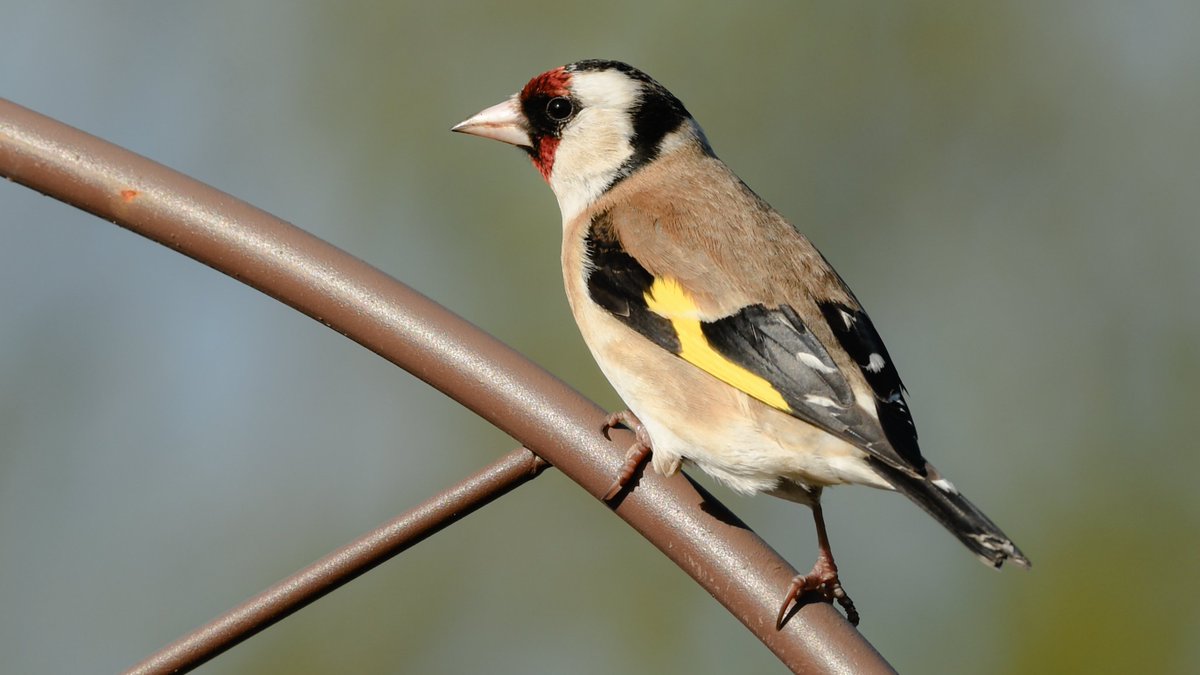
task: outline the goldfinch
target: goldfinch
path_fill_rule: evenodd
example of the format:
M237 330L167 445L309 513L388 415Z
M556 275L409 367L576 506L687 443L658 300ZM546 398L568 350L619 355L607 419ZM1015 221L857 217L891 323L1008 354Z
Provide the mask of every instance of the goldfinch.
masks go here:
M852 483L901 492L936 519L986 564L999 568L1006 560L1028 568L1029 560L996 525L923 458L897 370L875 327L851 291L809 240L759 197L715 155L702 130L678 98L646 74L620 61L586 60L550 70L531 79L520 92L453 127L453 131L494 139L522 148L554 192L563 217L562 267L568 301L588 348L630 411L614 414L605 429L621 423L635 431L638 440L606 500L623 490L648 452L655 470L669 476L684 463L696 466L740 494L765 493L810 506L820 547L812 572L796 577L784 596L776 624L781 626L791 603L811 590L838 601L855 624L859 616L840 584L823 520L819 497L825 487Z

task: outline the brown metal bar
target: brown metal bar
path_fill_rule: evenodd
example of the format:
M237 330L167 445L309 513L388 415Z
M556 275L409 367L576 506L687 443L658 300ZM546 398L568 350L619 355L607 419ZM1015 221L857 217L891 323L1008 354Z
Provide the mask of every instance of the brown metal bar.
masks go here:
M128 671L126 675L153 675L184 672L193 669L414 545L422 541L537 476L548 464L525 448L519 448L469 478L277 584L210 623L168 646Z
M633 435L618 432L610 443L599 432L605 412L561 382L464 320L379 271L303 231L233 197L137 155L0 98L0 175L90 212L194 258L302 311L425 380L521 442L598 498L620 467ZM678 475L668 480L649 471L613 509L715 597L793 671L853 673L892 672L889 665L841 615L824 603L807 604L778 631L774 614L795 570L717 501Z

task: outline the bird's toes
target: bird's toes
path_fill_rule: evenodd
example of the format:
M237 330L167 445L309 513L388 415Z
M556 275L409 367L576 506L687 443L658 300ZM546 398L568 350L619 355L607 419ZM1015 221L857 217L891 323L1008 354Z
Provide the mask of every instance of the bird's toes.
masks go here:
M809 593L815 593L825 602L838 604L842 607L849 622L856 627L859 623L860 616L852 600L843 588L835 568L818 563L811 573L794 577L778 613L776 623L777 629L782 627L784 620L793 604L798 603L801 597Z
M619 494L630 482L651 453L650 445L639 442L629 448L625 456L625 460L620 469L614 481L610 486L603 497L603 501L609 501Z

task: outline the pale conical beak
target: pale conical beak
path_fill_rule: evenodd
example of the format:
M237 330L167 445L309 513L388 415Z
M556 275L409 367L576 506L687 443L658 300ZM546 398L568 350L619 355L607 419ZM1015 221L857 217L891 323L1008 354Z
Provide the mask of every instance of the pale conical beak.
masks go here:
M527 128L527 121L520 109L515 96L503 102L488 108L452 127L451 131L469 134L492 139L520 147L531 148L532 144Z

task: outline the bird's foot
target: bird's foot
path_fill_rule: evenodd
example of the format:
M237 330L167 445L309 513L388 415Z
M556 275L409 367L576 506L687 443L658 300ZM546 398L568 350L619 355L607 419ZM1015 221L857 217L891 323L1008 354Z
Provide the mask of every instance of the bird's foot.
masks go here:
M846 593L840 581L837 568L831 557L821 552L811 572L794 577L777 616L777 629L781 629L789 608L793 602L797 603L804 594L811 592L818 593L824 601L841 605L849 622L856 627L859 623L860 618L853 602Z
M637 440L628 450L625 457L625 461L616 478L603 497L603 501L609 501L622 491L651 453L652 448L648 432L638 418L629 410L609 414L601 430L605 437L609 438L609 432L613 427L621 426L633 432Z

